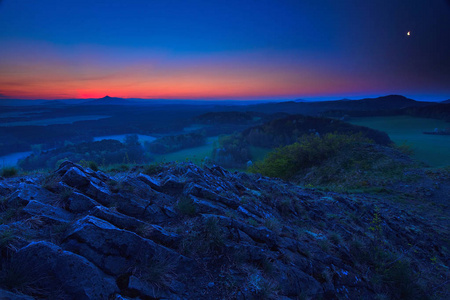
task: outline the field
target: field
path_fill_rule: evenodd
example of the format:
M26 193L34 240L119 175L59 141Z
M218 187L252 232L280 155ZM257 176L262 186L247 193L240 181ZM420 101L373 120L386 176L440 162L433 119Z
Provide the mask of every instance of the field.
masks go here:
M211 156L214 144L218 139L218 137L211 137L207 139L206 144L202 146L186 149L167 154L160 155L154 154L155 162L168 162L175 161L177 162L190 161L198 164L204 162L205 158L211 158Z
M450 166L450 136L438 135L431 135L423 134L424 131L432 131L436 128L443 129L450 127L450 123L440 120L402 116L392 116L388 117L375 117L353 118L348 122L357 125L365 126L386 132L393 141L397 144L405 144L410 145L414 152L414 156L417 160L422 161L433 167L439 167Z
M252 157L254 161L252 162L262 161L267 155L267 154L271 152L271 149L264 148L260 147L251 146L249 147L251 156Z

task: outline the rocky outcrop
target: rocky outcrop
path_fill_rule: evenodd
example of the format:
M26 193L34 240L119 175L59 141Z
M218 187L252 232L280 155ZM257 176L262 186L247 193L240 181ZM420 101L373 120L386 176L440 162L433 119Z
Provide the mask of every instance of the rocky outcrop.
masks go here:
M82 255L91 261L107 273L116 276L120 276L125 274L133 268L139 267L143 260L151 260L157 255L165 257L173 262L186 261L188 259L172 250L158 244L151 240L144 238L133 232L120 229L111 224L106 221L91 216L87 216L76 222L68 232L63 242L62 246L66 249Z
M66 161L53 173L42 179L36 176L0 180L0 217L3 223L0 227L0 299L297 299L301 298L312 299L370 299L378 297L421 299L428 293L443 299L448 295L449 257L445 242L449 240L448 227L438 219L426 220L410 212L404 207L367 194L342 194L302 188L280 180L242 173L232 173L218 166L200 168L192 164L166 164L157 176L144 175L138 167L135 173L107 174L90 170Z
M22 274L33 272L33 278L27 278L30 282L28 287L33 289L37 295L42 292L43 296L50 295L56 299L108 299L109 295L119 291L113 278L106 275L85 258L71 252L65 251L59 247L51 243L42 241L43 242L33 242L21 249L15 254L12 268L16 268L16 270Z

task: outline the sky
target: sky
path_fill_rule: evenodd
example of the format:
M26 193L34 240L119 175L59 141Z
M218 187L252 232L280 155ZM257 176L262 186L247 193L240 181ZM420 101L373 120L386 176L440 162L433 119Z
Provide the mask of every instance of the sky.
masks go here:
M374 0L370 1L354 0L272 0L217 0L213 1L165 0L0 0L0 98L37 99L98 98L106 95L127 98L235 100L330 99L372 97L390 94L400 94L419 100L444 100L450 98L450 0Z

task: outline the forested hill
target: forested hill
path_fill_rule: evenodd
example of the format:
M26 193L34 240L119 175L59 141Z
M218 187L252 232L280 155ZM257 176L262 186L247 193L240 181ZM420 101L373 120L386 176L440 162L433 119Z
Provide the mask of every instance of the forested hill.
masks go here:
M293 101L276 103L262 104L247 107L247 110L270 113L279 112L284 112L292 114L317 115L330 111L345 111L349 112L356 111L372 112L373 113L383 111L391 111L401 109L408 107L420 107L430 105L430 102L423 102L414 100L398 95L391 95L375 98L368 98L357 100L345 100L330 101L308 102L297 102Z
M262 125L250 128L242 132L242 136L252 145L271 148L291 144L295 142L300 136L307 134L316 134L323 135L328 133L353 134L360 134L365 137L370 139L379 144L383 145L387 145L392 143L389 137L386 133L376 130L361 126L354 125L338 120L326 118L313 117L300 115L294 115L283 118L273 120Z

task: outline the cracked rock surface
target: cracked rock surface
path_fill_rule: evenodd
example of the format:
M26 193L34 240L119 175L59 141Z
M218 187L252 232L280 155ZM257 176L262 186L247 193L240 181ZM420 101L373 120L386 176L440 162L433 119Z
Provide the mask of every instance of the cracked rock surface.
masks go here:
M145 175L139 167L128 173L109 174L84 168L72 162L64 162L54 173L0 179L0 299L371 299L383 297L387 299L445 299L448 295L450 273L448 212L443 210L441 218L427 219L411 212L406 207L366 194L343 194L303 188L280 180L237 172L232 173L218 166L200 167L190 163L166 164L158 174Z

